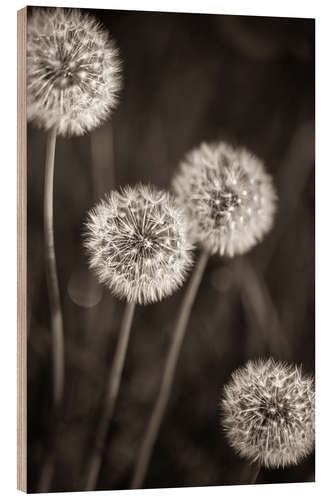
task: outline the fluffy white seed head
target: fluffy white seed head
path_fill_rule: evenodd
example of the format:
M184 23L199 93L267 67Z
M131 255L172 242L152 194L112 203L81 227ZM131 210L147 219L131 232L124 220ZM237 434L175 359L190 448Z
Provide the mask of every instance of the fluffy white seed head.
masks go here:
M100 125L108 116L111 110L116 106L121 85L120 71L121 67L117 49L113 41L109 39L108 34L92 16L82 13L79 9L67 10L60 8L36 8L28 19L27 40L27 104L28 120L34 121L38 126L47 130L55 126L60 135L81 135Z
M140 185L133 187L126 187L121 192L113 191L89 212L85 245L89 253L91 267L97 275L101 283L105 284L117 297L142 304L156 302L173 293L184 281L186 273L192 262L190 247L187 239L183 213L168 193L150 186Z
M199 148L193 150L187 155L173 181L173 187L179 203L186 211L190 237L193 242L198 243L205 248L212 254L228 255L243 254L253 247L269 230L272 226L276 203L276 195L271 178L265 171L263 163L255 156L243 148L235 148L223 142L208 144L203 142Z
M268 468L276 468L297 464L314 449L315 429L314 425L315 415L315 395L313 378L303 375L300 367L268 359L248 362L245 366L237 370L232 374L230 382L225 386L221 403L222 415L221 422L230 444L239 455Z

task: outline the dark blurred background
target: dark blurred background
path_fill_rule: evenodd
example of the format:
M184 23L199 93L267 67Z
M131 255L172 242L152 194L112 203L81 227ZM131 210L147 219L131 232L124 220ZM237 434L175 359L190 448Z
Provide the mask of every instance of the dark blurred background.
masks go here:
M55 238L65 329L66 367L65 404L57 446L57 461L52 491L68 491L81 489L99 415L124 305L98 284L88 269L82 242L83 223L88 209L106 192L121 185L148 182L167 189L178 164L188 150L204 140L224 139L247 147L264 160L275 181L279 197L279 207L274 228L268 237L248 255L230 260L211 257L198 294L180 358L172 395L146 478L145 488L245 484L251 478L251 468L228 447L220 427L218 404L223 386L232 370L250 358L272 354L275 358L301 363L308 374L314 370L314 19L299 19L90 10L110 32L118 44L123 62L124 85L119 106L109 121L87 136L57 140L55 179ZM97 489L127 489L141 442L158 389L174 322L183 294L184 288L161 303L136 309L120 395ZM45 133L29 126L28 135L28 491L36 491L42 465L45 461L51 428L51 370L50 321L43 258L42 199L45 147ZM314 460L312 456L296 467L273 471L261 470L258 483L314 481Z

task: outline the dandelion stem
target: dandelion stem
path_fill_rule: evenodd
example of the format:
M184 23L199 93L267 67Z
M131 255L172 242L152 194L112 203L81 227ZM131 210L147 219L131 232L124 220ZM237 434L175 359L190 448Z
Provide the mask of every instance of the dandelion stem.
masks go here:
M40 493L49 493L50 491L50 487L52 480L54 472L55 457L54 455L53 448L48 454L45 461L43 465L42 471L37 488L37 492Z
M106 438L115 407L120 385L124 364L135 308L135 302L128 302L124 314L116 350L111 368L103 413L97 431L91 459L89 463L86 486L86 490L95 490L102 462Z
M44 189L44 238L45 248L47 285L50 307L52 338L53 387L53 403L56 410L59 408L63 395L64 377L64 342L63 323L56 263L54 240L53 209L54 162L57 131L56 127L52 127L47 134Z
M166 363L158 396L143 440L136 465L134 474L131 485L131 489L141 488L143 484L152 453L166 408L170 395L179 356L194 301L210 254L205 250L202 251L186 291L173 335Z
M259 464L255 464L253 467L252 474L250 479L249 484L256 484L256 482L261 470L261 466Z
M59 422L59 414L63 396L64 378L64 342L63 323L60 299L59 285L57 273L54 239L53 206L54 164L57 132L57 127L55 126L47 132L46 147L45 172L44 185L44 233L46 276L48 293L50 308L52 343L52 371L53 383L52 387L53 409L53 414L50 419L52 423L51 427L52 433L49 439L47 456L44 462L38 486L38 492L49 492L54 470L55 456L55 441L58 430Z

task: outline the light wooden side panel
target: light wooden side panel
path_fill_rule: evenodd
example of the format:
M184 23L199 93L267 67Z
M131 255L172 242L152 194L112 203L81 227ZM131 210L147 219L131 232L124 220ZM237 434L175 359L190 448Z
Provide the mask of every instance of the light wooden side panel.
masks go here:
M18 302L17 311L17 371L18 396L17 407L17 488L23 491L27 492L27 364L27 129L26 106L26 44L27 8L18 11L17 37L17 63L18 67L17 80L17 217L18 235L17 242L18 246L17 251L18 264L17 269L18 284L17 295Z

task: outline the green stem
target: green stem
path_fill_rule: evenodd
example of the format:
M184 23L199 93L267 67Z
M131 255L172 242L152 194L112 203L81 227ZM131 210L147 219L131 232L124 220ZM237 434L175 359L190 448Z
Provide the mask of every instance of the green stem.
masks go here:
M192 308L209 256L208 251L202 250L202 251L186 291L173 335L165 367L159 392L140 450L134 474L131 485L133 489L142 487L160 427L170 395L179 356Z
M131 302L126 305L116 350L110 373L105 403L103 413L97 430L92 455L89 464L86 486L85 490L95 490L102 462L106 438L115 407L120 385L124 364L135 308L135 303Z

